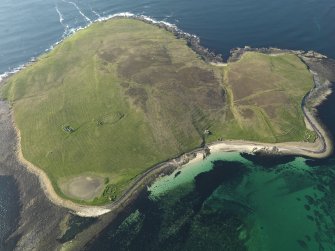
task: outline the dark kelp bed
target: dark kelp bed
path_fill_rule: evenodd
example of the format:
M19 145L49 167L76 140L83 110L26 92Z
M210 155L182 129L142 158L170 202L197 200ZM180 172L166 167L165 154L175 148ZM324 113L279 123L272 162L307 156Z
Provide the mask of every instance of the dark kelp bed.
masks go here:
M162 181L159 186L180 178L184 179L184 182L166 190L157 195L154 188L151 195L140 198L127 215L121 217L102 232L97 239L87 245L85 250L158 250L270 250L332 250L335 245L334 233L335 215L335 187L333 181L335 177L335 158L330 159L327 166L322 165L312 166L306 165L308 160L301 158L289 161L285 159L282 164L270 166L267 162L264 167L260 161L256 164L248 161L235 153L227 153L220 156L215 156L216 161L199 164L196 168L198 174L185 181L191 166L185 167L176 178L173 172L168 180Z

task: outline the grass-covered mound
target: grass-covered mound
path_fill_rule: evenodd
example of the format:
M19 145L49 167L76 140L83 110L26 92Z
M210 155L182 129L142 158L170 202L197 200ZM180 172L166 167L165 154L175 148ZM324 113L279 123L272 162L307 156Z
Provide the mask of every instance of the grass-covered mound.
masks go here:
M222 137L226 138L252 139L272 142L293 140L304 140L307 135L300 106L303 95L312 87L312 79L304 64L294 55L285 55L273 57L255 53L246 53L239 62L229 64L224 68L210 65L201 60L197 54L188 47L185 40L176 38L173 34L156 26L132 19L114 19L109 21L96 23L67 39L50 52L40 57L38 61L10 78L2 90L2 95L10 101L14 110L14 119L21 133L21 144L24 157L47 173L58 193L65 196L60 188L63 184L80 175L103 177L106 188L102 195L89 203L97 204L112 200L123 191L132 179L150 167L157 163L195 148L201 144L206 129L210 130L212 134L206 138L209 142Z

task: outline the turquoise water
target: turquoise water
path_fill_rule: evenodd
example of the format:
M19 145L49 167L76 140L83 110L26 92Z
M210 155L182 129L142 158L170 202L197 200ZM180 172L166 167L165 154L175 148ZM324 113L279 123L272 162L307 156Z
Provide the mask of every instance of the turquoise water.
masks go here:
M213 153L205 160L187 164L182 168L175 171L171 175L163 177L158 180L148 189L150 192L150 197L155 198L161 196L161 195L177 188L185 184L193 184L194 178L200 173L209 171L213 168L212 162L220 159L224 159L228 161L239 161L242 163L248 164L249 163L246 159L241 158L239 153L225 153L224 155L221 153ZM175 175L180 172L180 174Z
M207 172L213 167L212 161L222 160L227 161L237 161L247 166L250 172L244 176L240 183L232 190L225 184L220 185L206 200L204 205L211 207L224 207L224 201L228 199L239 203L253 210L245 219L245 223L248 227L248 231L241 229L240 234L246 233L246 246L248 250L304 250L305 243L310 250L318 250L320 244L327 250L332 250L335 246L335 239L327 233L326 227L332 227L335 215L330 215L321 209L323 206L333 208L332 204L325 202L319 202L319 205L310 204L306 198L311 198L316 201L326 199L324 191L318 189L318 184L324 177L312 176L309 172L319 172L314 170L305 163L305 159L301 158L297 158L293 161L287 164L279 165L269 170L256 166L242 158L238 153L224 153L222 154L215 154L205 161L200 162L186 168L175 178L173 174L157 181L152 187L152 197L159 201L159 198L164 199L163 193L169 194L175 189L181 189L183 184L188 182L194 184L194 180L196 173ZM315 217L315 211L320 213L321 222L308 220L309 216ZM164 180L172 180L169 184L176 184L176 186L171 185L167 187ZM325 237L324 241L316 241L318 235ZM335 171L332 167L329 172ZM191 170L197 170L193 173ZM163 188L164 192L159 190ZM182 180L181 184L178 180Z
M237 153L220 153L211 155L208 159L195 163L189 164L173 173L158 180L149 188L150 194L147 199L142 199L134 208L134 212L127 217L120 226L113 226L96 240L90 250L135 250L139 247L143 250L234 250L276 251L289 250L295 251L304 250L335 250L335 207L335 187L334 183L335 173L335 161L328 162L327 167L308 165L305 158L296 158L292 161L274 166L265 167L253 163L242 157Z

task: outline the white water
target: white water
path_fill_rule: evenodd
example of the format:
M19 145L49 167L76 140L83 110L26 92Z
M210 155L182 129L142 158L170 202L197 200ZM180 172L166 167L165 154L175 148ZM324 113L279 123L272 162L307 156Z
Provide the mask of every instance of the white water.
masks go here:
M64 26L63 22L64 20L64 19L60 11L59 10L57 4L55 7L57 14L58 12L59 17L59 21L62 26Z
M89 24L92 23L92 20L86 16L78 6L76 3L72 2L73 1L68 2L64 0L61 0L65 3L72 4L78 11L79 13Z
M92 13L94 13L98 18L102 18L102 17L99 13L95 11L91 8Z
M80 26L76 28L71 28L70 30L69 25L64 23L64 17L56 4L55 9L59 17L59 22L64 28L64 32L61 39L55 43L45 50L46 53L50 51L68 37L74 34L78 31L84 29L88 27L93 23L106 21L110 19L120 17L133 18L137 18L142 19L150 23L155 24L161 24L171 28L177 32L186 36L187 36L199 39L196 35L184 32L181 30L174 24L164 21L160 21L148 16L142 15L137 15L133 13L129 12L123 12L110 15L101 17L99 14L92 10L93 13L100 17L92 22L90 18L85 19L89 22L86 26ZM0 83L6 78L13 74L14 74L25 68L28 64L36 60L35 58L31 58L31 60L27 63L19 66L1 74L0 75ZM63 0L62 1L69 4L76 4L72 2L67 2ZM79 7L78 10L80 12Z
M59 20L60 24L64 27L64 32L62 36L63 38L67 36L69 33L69 25L65 24L64 22L64 18L57 5L55 6L56 12L57 12L59 16Z

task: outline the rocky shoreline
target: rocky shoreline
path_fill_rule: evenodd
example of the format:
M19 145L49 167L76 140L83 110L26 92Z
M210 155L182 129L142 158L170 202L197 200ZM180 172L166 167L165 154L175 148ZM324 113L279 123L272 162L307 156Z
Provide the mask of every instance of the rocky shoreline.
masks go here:
M4 101L0 101L0 140L5 143L0 146L0 157L1 170L3 174L14 176L20 189L21 197L21 216L17 228L8 239L8 245L16 246L16 250L28 250L32 249L43 250L59 250L63 244L57 240L62 235L64 222L64 218L69 218L73 217L71 210L56 205L49 200L42 188L38 177L34 174L28 171L18 158L16 151L17 138L15 129L12 124L11 112L8 104ZM207 156L208 150L200 148L191 152L169 160L151 168L135 180L127 190L116 202L105 207L111 210L111 212L99 217L98 221L77 234L74 239L64 244L64 246L70 250L77 250L82 247L114 220L125 208L129 207L136 198L146 191L146 187L152 183L157 177L171 173L177 168L187 163L196 157L200 159ZM325 97L331 86L330 82L335 82L335 61L315 52L308 52L287 50L283 50L275 48L262 48L258 49L246 47L244 48L236 48L231 51L231 56L228 61L233 62L237 60L245 51L256 51L269 54L286 53L294 53L302 59L312 72L316 73L315 81L316 86L310 94L310 100L316 100L320 97ZM171 32L178 38L186 40L188 45L207 62L212 63L224 63L222 57L201 46L199 38L190 34L180 31L177 27L161 22L154 23L143 17L132 17L158 26ZM283 154L277 147L263 146L264 147L253 146L250 142L251 151L262 152L268 154ZM319 99L317 103L313 103L313 108L323 100ZM214 144L210 144L209 147L217 145L221 142L217 142ZM221 149L216 147L218 151Z
M235 62L240 59L242 55L246 52L257 52L269 55L276 55L280 54L289 53L294 54L299 57L301 61L305 64L313 76L314 86L306 96L304 100L304 104L313 114L313 116L317 117L317 108L322 102L326 100L327 96L332 93L332 87L335 82L335 60L317 52L313 51L294 50L274 48L273 47L267 48L254 48L247 46L243 48L236 47L238 48L231 49L230 54L231 55L226 62Z
M46 197L39 183L38 177L28 172L26 168L18 160L15 152L16 140L15 130L12 126L10 108L6 102L0 100L0 140L2 143L0 146L0 163L2 175L9 175L14 177L18 186L20 193L20 198L21 210L17 229L11 234L5 243L5 250L12 250L13 246L17 250L31 250L34 248L41 250L47 250L58 245L56 240L60 230L58 225L65 215L69 214L68 210L56 206Z
M117 16L117 18L130 18L142 21L149 24L154 25L165 30L170 32L178 39L182 39L186 40L188 46L200 56L205 62L212 63L223 63L224 61L221 54L216 54L216 53L201 45L200 38L196 36L178 29L177 26L171 24L163 21L156 21L152 19L145 16L139 15L133 15L131 16L127 16L125 17L121 16Z

